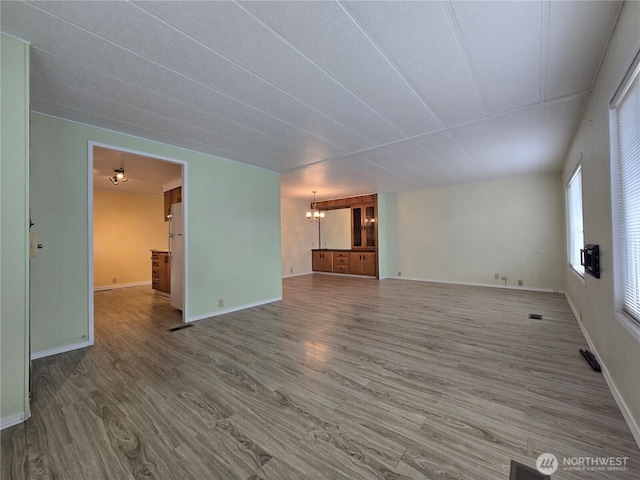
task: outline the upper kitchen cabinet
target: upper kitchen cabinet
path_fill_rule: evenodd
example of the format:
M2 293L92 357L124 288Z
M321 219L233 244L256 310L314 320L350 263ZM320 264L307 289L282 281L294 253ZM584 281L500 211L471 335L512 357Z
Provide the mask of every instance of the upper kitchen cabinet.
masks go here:
M351 206L352 239L352 249L375 249L377 244L376 215L376 206L374 202L370 204L354 205Z
M164 220L168 222L168 216L171 212L171 205L182 202L182 187L177 187L164 193Z

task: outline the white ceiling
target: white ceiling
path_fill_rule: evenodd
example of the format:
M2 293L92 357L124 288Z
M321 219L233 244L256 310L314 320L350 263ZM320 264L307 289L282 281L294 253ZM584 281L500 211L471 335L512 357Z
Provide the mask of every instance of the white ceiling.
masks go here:
M559 170L575 131L621 7L619 2L576 1L486 2L482 1L408 2L357 1L159 2L22 2L0 1L2 31L31 42L31 99L33 111L130 134L281 172L283 196L308 199L316 189L319 200L371 192L395 192L555 171Z
M93 189L162 196L165 186L173 186L181 184L182 174L182 165L153 158L95 146L93 150ZM114 176L114 169L124 168L127 182L114 185L108 178Z

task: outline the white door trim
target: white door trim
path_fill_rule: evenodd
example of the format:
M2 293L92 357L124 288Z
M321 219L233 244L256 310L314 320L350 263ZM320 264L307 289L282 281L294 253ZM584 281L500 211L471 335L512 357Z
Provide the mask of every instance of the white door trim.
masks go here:
M188 264L188 254L189 250L188 245L188 237L189 233L188 222L188 199L189 193L188 186L188 165L186 161L176 159L147 152L129 149L121 146L92 141L88 141L88 215L88 280L88 345L94 345L94 292L93 229L93 155L94 147L101 147L110 149L157 159L163 161L179 164L182 166L182 177L183 183L182 198L184 213L184 234L185 238L184 259L184 266L185 270L184 279L184 305L182 313L182 321L185 322L189 318L188 313Z

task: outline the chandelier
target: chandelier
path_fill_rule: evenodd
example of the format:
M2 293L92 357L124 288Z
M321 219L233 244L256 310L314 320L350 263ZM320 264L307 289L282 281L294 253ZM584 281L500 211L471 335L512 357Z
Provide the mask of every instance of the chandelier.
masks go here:
M312 210L306 212L306 217L309 222L313 221L320 222L325 216L325 212L321 211L317 208L316 195L317 191L312 191L313 195L313 201L311 205Z

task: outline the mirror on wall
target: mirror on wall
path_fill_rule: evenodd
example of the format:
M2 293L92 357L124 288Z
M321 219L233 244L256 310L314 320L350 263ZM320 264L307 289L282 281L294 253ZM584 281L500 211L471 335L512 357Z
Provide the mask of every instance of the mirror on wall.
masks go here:
M325 218L322 219L321 226L321 248L326 249L351 249L351 234L350 211L349 207L344 209L329 210L325 211Z

